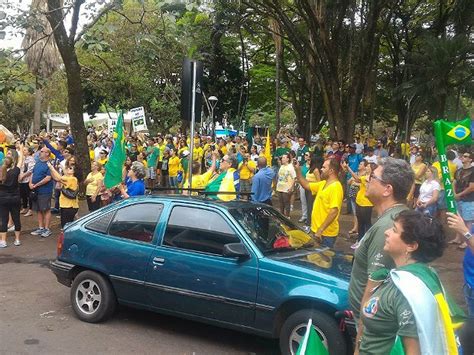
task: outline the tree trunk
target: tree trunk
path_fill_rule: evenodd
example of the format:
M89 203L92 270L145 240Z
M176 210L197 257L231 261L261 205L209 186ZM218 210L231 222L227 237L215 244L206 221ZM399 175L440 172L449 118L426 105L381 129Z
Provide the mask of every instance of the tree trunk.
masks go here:
M37 83L35 91L34 109L33 128L33 132L35 132L36 133L40 131L41 119L41 109L42 95L42 91L39 85Z
M71 132L74 139L75 147L76 163L83 177L87 176L90 171L90 159L87 141L87 135L83 118L83 93L81 81L81 68L79 64L75 50L74 40L68 37L63 21L63 14L61 10L61 4L59 0L48 0L48 9L47 18L51 25L51 27L55 29L54 36L65 67L67 80L68 100L68 111L69 115Z

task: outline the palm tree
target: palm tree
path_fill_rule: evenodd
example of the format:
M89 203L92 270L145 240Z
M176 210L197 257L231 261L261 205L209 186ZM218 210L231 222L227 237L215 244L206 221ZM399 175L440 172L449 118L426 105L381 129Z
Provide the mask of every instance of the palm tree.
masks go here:
M61 61L58 49L52 33L52 29L44 14L48 9L46 0L33 0L30 8L30 12L33 16L35 22L35 26L28 26L25 36L22 43L22 48L26 51L25 58L28 68L36 77L35 103L34 108L33 133L39 131L40 125L41 106L42 98L42 82L47 79L59 68Z

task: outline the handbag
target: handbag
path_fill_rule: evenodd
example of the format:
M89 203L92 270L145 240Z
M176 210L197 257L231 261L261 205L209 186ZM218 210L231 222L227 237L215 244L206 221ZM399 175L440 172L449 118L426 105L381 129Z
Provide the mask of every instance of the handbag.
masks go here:
M63 195L65 197L69 199L76 199L77 195L78 195L79 189L75 190L68 188L63 188L62 187L61 192Z

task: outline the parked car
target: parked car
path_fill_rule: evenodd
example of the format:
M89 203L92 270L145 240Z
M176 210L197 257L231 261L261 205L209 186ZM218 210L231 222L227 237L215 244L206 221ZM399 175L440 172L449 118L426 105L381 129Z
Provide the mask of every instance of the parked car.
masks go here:
M334 313L348 308L348 286L352 257L315 245L310 236L270 206L241 201L223 203L197 197L165 196L147 196L128 199L98 210L68 225L58 239L57 259L50 265L59 282L71 288L70 297L72 306L78 318L91 323L103 321L112 315L117 303L208 323L272 338L278 338L282 354L294 354L303 336L308 319L312 318L315 329L332 354L344 354L351 349L351 341L345 332L341 332Z

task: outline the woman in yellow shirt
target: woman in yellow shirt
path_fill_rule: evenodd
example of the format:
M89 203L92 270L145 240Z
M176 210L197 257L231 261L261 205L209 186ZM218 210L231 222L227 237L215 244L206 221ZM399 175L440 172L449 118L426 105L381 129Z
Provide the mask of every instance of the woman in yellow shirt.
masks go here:
M413 171L415 175L415 178L413 194L413 206L409 206L411 207L415 207L420 193L420 188L424 180L424 177L426 173L427 166L423 161L423 156L419 153L417 153L415 158L415 162L411 165Z
M77 194L79 189L78 180L74 175L75 171L74 165L66 163L63 177L54 167L49 161L47 164L51 172L52 178L62 184L61 194L59 200L61 224L61 228L64 228L65 224L73 221L79 207Z
M369 199L365 196L367 185L367 181L372 171L371 166L366 160L362 160L359 165L358 174L354 173L350 168L345 161L343 164L344 170L351 172L352 177L359 185L359 190L357 193L355 203L356 201L356 213L358 229L358 238L356 243L351 246L351 248L355 249L359 246L359 242L371 226L371 220L373 205Z
M103 178L101 171L100 173L102 167L100 163L93 161L91 164L91 172L87 176L86 180L83 182L86 186L86 196L88 208L90 212L94 211L100 208L100 199L96 197L98 196Z
M178 156L176 155L176 151L172 149L170 151L170 157L168 161L168 167L169 181L170 187L174 188L178 187L177 178L178 172L180 169L180 160Z

